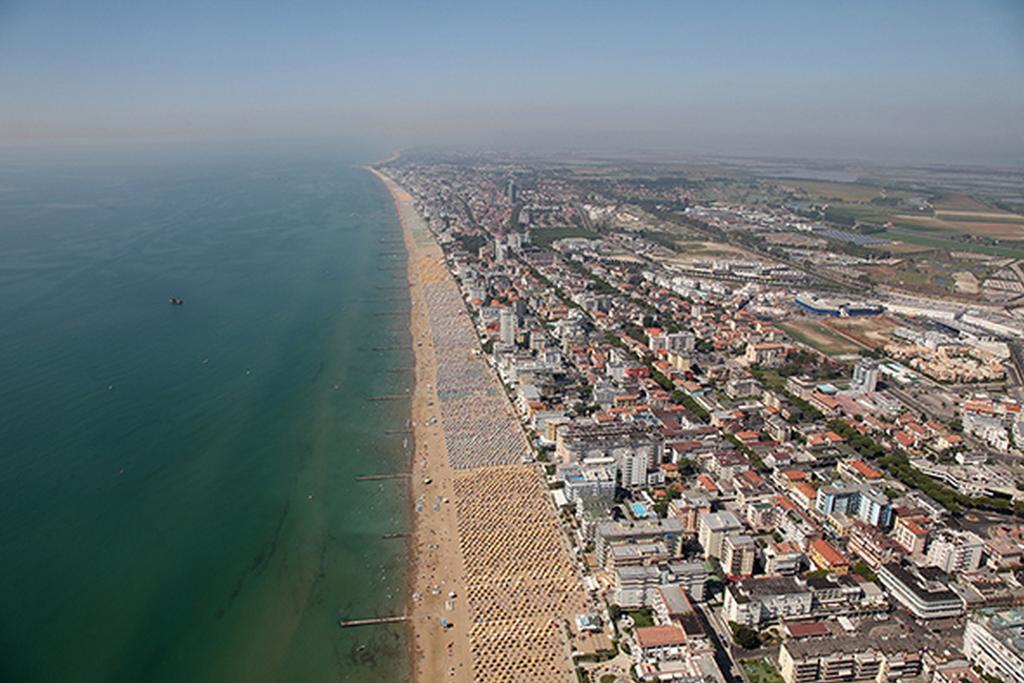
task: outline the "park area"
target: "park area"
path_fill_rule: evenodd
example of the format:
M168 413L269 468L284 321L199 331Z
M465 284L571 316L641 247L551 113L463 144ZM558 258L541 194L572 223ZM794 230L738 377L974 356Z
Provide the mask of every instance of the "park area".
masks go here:
M746 676L750 683L784 683L783 679L773 664L765 658L760 659L741 662L741 666Z

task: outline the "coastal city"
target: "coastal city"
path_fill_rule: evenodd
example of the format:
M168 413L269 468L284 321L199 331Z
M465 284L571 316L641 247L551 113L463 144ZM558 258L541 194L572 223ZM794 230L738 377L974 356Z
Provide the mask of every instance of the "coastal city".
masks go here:
M1024 683L1024 0L893 0L748 2L484 1L265 2L0 0L0 644L0 683Z
M1017 190L997 177L906 177L890 180L771 180L771 169L694 169L602 160L553 160L478 154L405 153L375 166L399 207L410 255L418 403L414 405L416 537L411 608L418 672L423 680L740 683L796 683L912 680L945 683L1024 682L1024 422L1021 363L1024 334L1024 254L994 231L1020 226ZM914 227L946 221L976 229L941 239L923 239ZM984 183L988 204L975 198Z

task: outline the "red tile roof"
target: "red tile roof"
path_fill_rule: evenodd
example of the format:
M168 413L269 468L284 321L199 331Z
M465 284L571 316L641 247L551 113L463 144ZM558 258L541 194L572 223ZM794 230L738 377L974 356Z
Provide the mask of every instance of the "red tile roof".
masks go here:
M862 460L856 459L851 461L847 464L863 477L869 479L881 479L883 475L879 471L872 467Z
M790 636L796 638L828 635L830 632L826 625L822 622L816 621L808 622L786 622L785 627Z
M686 640L685 633L680 625L667 625L635 628L635 635L637 642L642 648L670 646L677 645L686 645Z

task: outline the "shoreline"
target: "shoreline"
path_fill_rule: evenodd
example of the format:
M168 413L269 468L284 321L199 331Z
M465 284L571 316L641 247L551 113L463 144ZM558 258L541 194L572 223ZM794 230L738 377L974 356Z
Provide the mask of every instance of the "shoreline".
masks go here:
M478 337L462 295L444 261L444 253L413 204L413 197L387 176L370 168L391 194L405 235L409 259L408 269L411 304L410 329L413 337L416 371L412 405L414 455L410 481L413 528L409 579L409 627L414 681L514 681L518 683L575 682L568 629L576 616L586 611L589 603L541 470L532 460L527 433L498 377L481 354ZM438 396L438 381L444 384L443 401ZM448 630L440 627L442 617L452 623Z
M408 260L406 274L410 297L409 327L414 357L414 383L409 417L412 427L411 475L408 486L411 533L407 547L408 551L406 613L410 616L407 627L411 681L424 682L439 680L472 681L472 662L467 634L469 619L465 604L466 586L462 554L459 548L454 506L440 504L438 511L433 508L438 498L453 500L452 475L448 463L436 389L436 364L422 285L422 261L442 258L441 248L418 248L407 211L412 210L411 198L392 180L370 166L365 169L378 179L390 194L401 227ZM455 625L447 631L439 626L442 616ZM445 608L449 593L455 593L451 611Z

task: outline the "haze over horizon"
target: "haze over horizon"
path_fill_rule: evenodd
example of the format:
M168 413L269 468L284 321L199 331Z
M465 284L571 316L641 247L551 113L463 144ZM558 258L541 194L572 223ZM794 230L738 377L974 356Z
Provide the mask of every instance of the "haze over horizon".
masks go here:
M427 144L610 149L658 149L693 154L837 157L890 161L1020 165L1024 159L1024 5L1014 2L731 3L723 7L692 3L565 3L435 4L410 7L383 1L370 7L314 2L295 7L268 3L225 2L214 8L189 0L169 6L103 0L82 6L16 0L0 4L0 86L6 97L0 113L0 143L95 141L322 137L392 147Z

